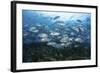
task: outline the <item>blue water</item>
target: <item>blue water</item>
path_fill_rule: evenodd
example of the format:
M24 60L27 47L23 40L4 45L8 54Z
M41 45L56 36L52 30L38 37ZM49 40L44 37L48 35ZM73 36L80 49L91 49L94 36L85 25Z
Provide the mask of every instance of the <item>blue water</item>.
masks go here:
M90 13L70 12L65 11L67 12L55 11L57 12L53 11L44 11L28 10L23 10L22 12L22 16L23 32L23 43L29 45L27 44L36 43L46 43L47 46L51 46L55 48L58 48L69 47L73 45L74 47L78 47L79 45L75 43L88 44L86 43L90 44L91 40L91 15ZM87 47L87 45L84 46Z

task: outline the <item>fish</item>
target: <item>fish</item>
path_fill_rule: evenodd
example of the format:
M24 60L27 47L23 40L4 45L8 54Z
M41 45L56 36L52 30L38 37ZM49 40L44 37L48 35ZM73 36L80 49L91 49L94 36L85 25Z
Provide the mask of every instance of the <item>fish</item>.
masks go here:
M36 30L36 27L30 27L29 31L32 31Z
M28 33L24 33L23 36L28 36Z
M61 46L65 46L65 43L61 43Z
M52 19L56 20L56 19L60 18L60 16L56 16Z
M81 23L82 21L78 19L77 21Z
M44 42L48 42L49 40L49 38L41 38L41 40L39 41Z
M41 24L36 24L36 26L41 27Z
M40 31L39 30L35 30L32 32L36 33Z
M72 28L74 31L79 32L79 28L77 27L72 27Z
M64 23L60 23L59 25L64 26L65 24Z
M54 42L48 42L47 45L56 45L56 43Z
M73 46L76 47L78 47L78 45Z
M54 23L64 23L64 21L57 21Z
M80 38L76 38L75 41L81 43L84 41Z
M50 35L55 36L60 35L60 33L56 32L51 32Z
M45 33L41 33L37 36L45 38L49 36Z
M63 43L64 42L68 42L69 38L68 37L64 37L59 41Z

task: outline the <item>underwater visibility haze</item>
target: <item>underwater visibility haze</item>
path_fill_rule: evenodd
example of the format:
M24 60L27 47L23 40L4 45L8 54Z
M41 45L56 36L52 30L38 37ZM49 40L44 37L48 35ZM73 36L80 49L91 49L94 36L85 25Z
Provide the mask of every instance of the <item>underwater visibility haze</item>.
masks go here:
M52 61L56 61L79 60L84 60L91 59L91 14L89 13L72 12L62 11L49 11L41 10L43 11L35 10L22 10L22 15L23 37L22 35L23 41L23 58L23 62L41 62Z

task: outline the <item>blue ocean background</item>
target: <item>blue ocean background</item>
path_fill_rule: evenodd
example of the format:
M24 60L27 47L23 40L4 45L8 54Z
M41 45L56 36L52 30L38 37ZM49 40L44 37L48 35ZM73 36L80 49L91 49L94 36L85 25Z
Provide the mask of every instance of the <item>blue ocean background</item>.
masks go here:
M60 51L67 51L64 53L70 52L68 49L73 50L75 52L83 50L82 51L86 54L82 54L82 57L79 55L78 56L78 59L85 59L89 59L90 58L91 34L91 15L90 13L80 12L75 12L53 11L49 11L41 10L43 11L37 10L23 10L22 12L22 16L23 34L23 61L26 62L30 62L37 61L35 62L42 61L46 61L50 60L46 58L46 60L44 59L41 60L40 56L39 56L42 51L40 52L41 48L43 50L53 49L56 50L55 55L59 49L60 50L58 55L58 58L54 58L54 54L53 56L49 55L51 56L49 57L53 59L49 61L55 60L53 61L62 60L68 60L64 58L63 57L65 54L63 55ZM36 52L36 48L40 49L37 51L39 51L38 53L34 53L34 51L31 51L35 49ZM59 57L59 53L60 54L62 54L62 57L61 57ZM35 55L39 55L37 56L35 58ZM75 51L72 49L76 49ZM42 54L44 54L44 51L43 52ZM34 56L32 55L33 53L34 55ZM71 57L71 55L69 55L70 57ZM45 56L41 57L44 58L44 57ZM73 57L71 59L72 61ZM68 59L69 61L70 59L70 58ZM73 59L77 59L77 58L75 58ZM85 49L85 53L84 51ZM52 52L54 52L53 50ZM30 57L29 55L30 53ZM27 52L28 51L30 52ZM25 54L26 53L28 54ZM84 58L83 57L84 55ZM61 59L62 58L64 59Z

